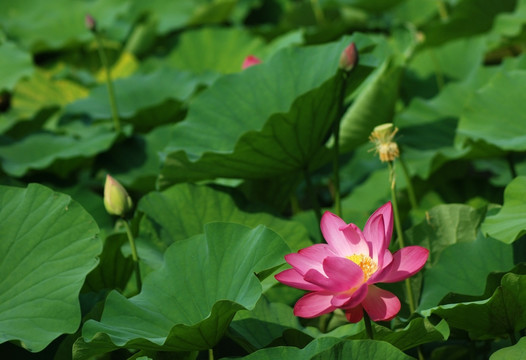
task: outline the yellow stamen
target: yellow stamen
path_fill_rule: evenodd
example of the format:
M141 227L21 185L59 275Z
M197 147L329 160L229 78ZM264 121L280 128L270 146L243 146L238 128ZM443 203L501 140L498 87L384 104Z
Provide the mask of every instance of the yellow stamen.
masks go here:
M368 256L361 254L354 254L350 256L347 256L347 258L357 264L363 270L364 274L364 282L368 280L377 270L378 269L378 265Z

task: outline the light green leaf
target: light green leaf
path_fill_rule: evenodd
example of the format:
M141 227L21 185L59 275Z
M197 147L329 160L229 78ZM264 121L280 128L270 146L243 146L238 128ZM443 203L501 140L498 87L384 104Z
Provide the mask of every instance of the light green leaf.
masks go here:
M524 201L526 194L526 176L519 176L509 183L504 192L504 203L498 214L488 215L485 219L481 228L483 232L492 237L508 244L513 242L525 233L526 229L526 204Z
M491 355L489 360L526 360L526 337L522 337L515 345L501 349L497 351Z
M457 132L472 139L481 140L505 150L522 151L526 150L526 135L523 130L526 125L526 109L524 100L519 90L526 80L526 71L522 70L500 71L483 87L473 95L467 103L459 122ZM499 126L495 126L497 120Z
M466 205L452 204L450 205L439 205L430 210L426 220L406 232L408 243L415 245L421 245L430 249L428 264L424 274L423 289L418 309L425 309L437 305L441 299L450 292L454 292L475 295L480 294L484 291L485 279L490 272L497 271L508 271L513 265L513 252L511 247L489 238L484 238L478 229L484 215L483 211L474 209Z
M253 227L262 224L268 227L280 235L294 251L312 244L309 239L306 229L299 223L285 220L262 211L253 206L249 206L241 196L234 192L229 193L208 187L189 184L178 184L162 192L152 192L143 197L138 205L138 209L147 215L142 219L140 234L142 238L147 239L144 243L151 243L151 236L146 232L150 230L155 232L154 238L159 238L161 242L155 244L156 252L162 251L172 243L202 233L204 224L216 221L222 221L231 222Z
M264 47L264 43L262 39L253 36L247 31L240 28L204 28L186 31L182 34L178 44L165 61L177 68L199 73L210 71L214 71L222 73L232 73L241 71L243 61L249 55L255 55L260 57Z
M90 125L78 125L85 130L80 136L72 135L57 135L50 133L35 133L26 137L20 141L0 145L0 154L4 171L15 177L22 176L32 169L44 169L50 166L55 162L59 160L72 160L90 157L106 150L112 145L118 135L112 129L112 124L106 123L107 124ZM62 173L67 173L69 169L59 169Z
M205 226L205 233L186 240L176 242L166 250L163 267L151 273L144 279L142 291L139 295L128 299L116 292L111 292L107 298L101 322L87 321L83 328L83 340L76 345L86 349L81 358L119 348L179 351L205 350L213 347L223 335L235 313L241 309L253 309L261 294L261 285L254 274L281 264L284 256L289 250L277 234L262 226L252 229L240 225L228 223L210 223Z
M81 315L78 297L85 277L97 264L97 256L102 250L101 240L97 238L98 228L91 216L68 196L54 192L50 189L36 184L31 184L25 189L0 186L0 330L0 343L13 340L18 342L27 349L34 352L40 351L61 334L75 332L80 324Z
M20 49L14 44L10 42L5 42L0 44L0 91L5 90L11 91L19 80L24 77L31 75L34 70L31 55L28 53Z

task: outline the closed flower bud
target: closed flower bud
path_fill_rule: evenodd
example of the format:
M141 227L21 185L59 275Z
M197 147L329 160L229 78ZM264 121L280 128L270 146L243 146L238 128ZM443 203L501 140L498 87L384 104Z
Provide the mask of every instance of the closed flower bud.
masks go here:
M242 69L245 69L251 66L259 64L262 62L260 59L255 56L251 55L248 55L244 60L242 65Z
M108 213L112 215L123 216L132 209L132 200L123 186L117 181L109 175L107 175L104 190L104 205Z
M341 54L339 62L339 68L347 72L350 72L357 64L359 59L359 55L356 47L354 43L351 43L350 45L345 48Z
M86 14L85 19L85 25L88 30L94 32L96 31L96 22L94 18L89 14Z

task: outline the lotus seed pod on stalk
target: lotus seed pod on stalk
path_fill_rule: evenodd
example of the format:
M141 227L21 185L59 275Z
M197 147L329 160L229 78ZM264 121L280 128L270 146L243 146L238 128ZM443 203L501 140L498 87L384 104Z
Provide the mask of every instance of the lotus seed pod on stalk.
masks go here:
M398 157L399 157L399 149L397 143L393 141L393 139L398 130L392 123L386 123L375 127L369 138L372 143L375 144L375 149L379 156L382 162L392 161Z

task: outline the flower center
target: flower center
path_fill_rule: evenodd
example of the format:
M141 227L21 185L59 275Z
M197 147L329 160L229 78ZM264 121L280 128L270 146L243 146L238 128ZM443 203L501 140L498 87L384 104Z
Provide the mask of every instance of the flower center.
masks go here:
M373 274L377 271L378 267L378 265L368 256L361 254L354 254L350 256L347 256L347 258L357 264L363 270L364 276L364 282L368 280L372 274Z

